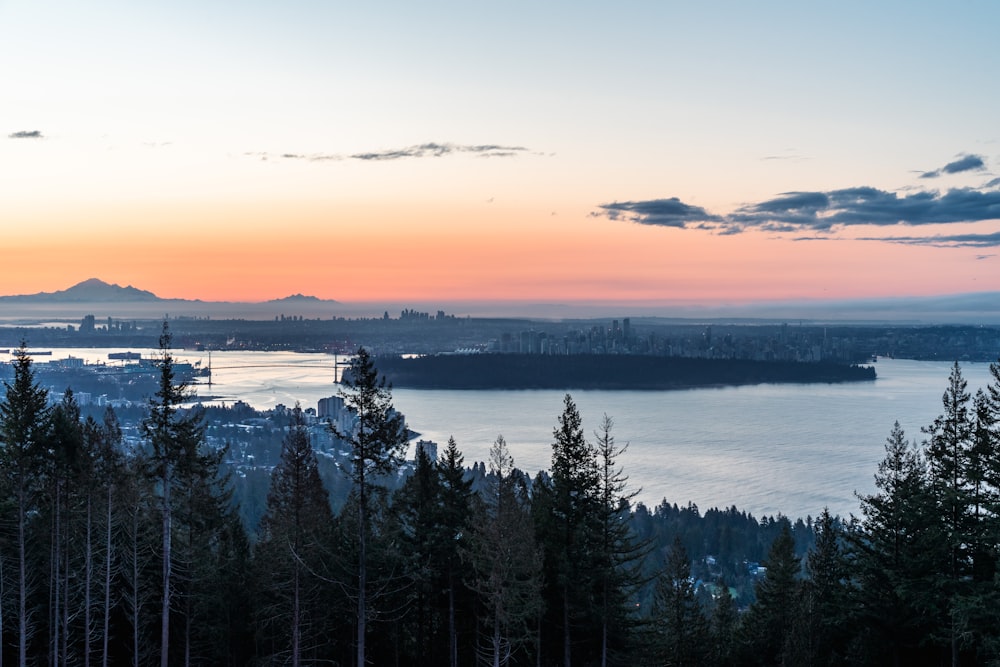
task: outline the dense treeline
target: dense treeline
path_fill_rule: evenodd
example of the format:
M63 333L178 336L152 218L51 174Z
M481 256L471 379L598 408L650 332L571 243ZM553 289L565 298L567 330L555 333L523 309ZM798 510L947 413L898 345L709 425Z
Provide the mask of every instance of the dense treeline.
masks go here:
M731 386L766 383L839 382L875 380L875 368L830 362L759 361L743 359L714 359L690 357L606 354L548 355L542 354L474 354L470 355L432 355L416 357L385 357L379 359L379 367L396 387L455 389L603 389L663 390L710 386Z
M873 494L861 498L861 518L758 519L738 511L635 503L621 460L628 447L615 441L613 420L606 416L590 438L569 394L554 427L551 468L531 478L517 469L502 436L496 438L483 476L471 475L453 439L436 460L420 448L414 472L391 490L385 481L397 477L407 432L370 354L360 349L341 394L357 419L353 429L335 434L352 454L342 473L351 493L335 514L300 412L290 418L259 526L242 525L224 467L225 451L207 449L201 412L181 409L185 390L174 381L169 333L163 328L160 385L145 414L140 446L125 448L115 412L83 419L70 391L53 405L34 379L30 358L21 349L0 405L0 657L9 664L94 665L566 665L985 665L1000 662L997 548L1000 543L1000 364L991 366L994 383L970 397L957 363L950 376L941 414L925 430L926 442L917 446L897 426L890 433Z

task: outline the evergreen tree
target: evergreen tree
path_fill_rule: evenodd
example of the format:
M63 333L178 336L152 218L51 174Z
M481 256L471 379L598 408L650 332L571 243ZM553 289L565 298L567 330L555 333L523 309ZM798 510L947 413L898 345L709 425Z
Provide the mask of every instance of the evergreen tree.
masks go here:
M221 550L220 538L231 511L228 482L219 469L227 450L207 451L204 446L203 413L197 409L182 410L181 405L186 397L185 385L175 382L173 357L169 350L172 337L165 322L160 338L159 377L158 390L149 404L148 413L142 424L142 431L150 448L145 461L148 475L155 481L154 504L160 523L160 661L161 667L169 667L171 643L178 643L185 666L198 659L224 660L217 652L228 648L228 641L219 642L216 610Z
M626 607L627 593L637 587L640 582L639 566L648 549L646 545L636 541L630 525L630 503L640 491L627 489L628 478L617 461L628 449L628 444L618 445L612 433L614 421L605 414L595 435L595 451L599 475L600 523L599 567L601 631L600 666L606 667L613 650L623 651L629 621Z
M772 665L785 664L786 649L793 623L800 585L798 578L800 567L799 559L795 554L794 541L788 521L782 520L779 534L772 544L766 562L766 572L755 588L756 599L743 618L742 629L742 644L749 664Z
M728 667L733 664L735 650L736 634L739 618L736 602L731 593L724 577L720 577L716 583L716 593L713 598L712 610L709 622L709 631L711 652L710 662L720 667Z
M282 656L295 667L302 663L304 656L319 657L326 629L324 609L332 592L319 574L323 569L323 556L330 542L333 519L328 496L319 477L317 460L311 445L300 407L296 404L290 429L283 441L280 462L272 472L266 510L261 520L255 558L257 577L261 591L257 611L257 624L263 636L261 646L272 659Z
M438 604L438 593L443 590L441 556L449 538L444 534L442 522L441 486L436 467L424 447L417 447L415 471L394 495L394 507L400 526L401 551L406 561L405 571L408 582L407 616L405 626L412 629L401 638L419 664L443 664L439 649L445 642L441 639L446 624Z
M596 657L600 650L600 606L594 603L601 586L597 576L601 553L601 519L602 515L600 477L595 450L584 438L581 417L571 395L564 396L564 409L555 428L552 449L551 484L539 488L540 501L535 512L540 539L544 544L546 592L548 625L553 635L561 639L560 645L548 643L549 651L560 657L564 667L571 667L574 646L579 645L583 654Z
M674 667L695 667L706 664L709 658L708 644L709 630L707 621L696 598L688 554L678 535L670 548L665 568L657 579L653 606L654 644L658 664Z
M795 664L824 665L839 665L845 663L852 636L854 616L851 606L851 592L847 558L842 548L843 528L838 520L825 508L813 526L818 536L806 559L806 577L802 584L799 611L794 630L795 658L791 662Z
M447 593L448 657L449 667L459 667L459 621L457 617L460 596L464 591L463 581L472 575L462 557L462 547L468 540L471 517L471 508L473 495L471 478L467 478L464 466L464 458L453 437L450 437L446 448L436 464L440 482L441 505L440 532L442 539L442 550L438 557L443 576L443 584Z
M859 498L863 517L859 532L851 534L851 545L858 578L859 626L865 629L866 652L875 664L901 665L914 663L921 644L938 622L932 579L942 558L936 509L926 477L926 469L916 445L909 443L897 421L885 443L885 455L875 475L876 493Z
M368 559L367 547L371 520L370 507L372 487L377 486L376 477L394 471L399 466L407 441L407 432L402 415L393 410L391 390L384 377L380 377L370 354L365 348L359 348L342 380L343 386L339 394L355 418L355 426L349 434L332 427L334 434L350 446L352 467L350 473L355 497L357 556L356 662L360 666L366 663L366 644L367 620L369 612L367 595Z
M970 548L975 530L972 512L974 501L974 487L970 477L973 454L973 421L970 416L970 396L959 365L956 361L949 376L948 386L942 398L943 412L924 431L929 437L926 448L930 482L938 507L938 518L942 531L941 538L948 551L945 562L938 571L937 591L947 610L947 620L942 633L949 647L951 664L956 667L960 664L960 653L964 643L963 620L959 612L964 603L962 598L971 592L968 584L972 562Z
M499 435L491 447L488 457L489 474L472 532L468 554L475 572L471 585L481 600L482 639L477 649L481 663L497 667L511 663L515 655L530 646L535 624L541 613L541 556L536 544L531 522L527 487L516 471L504 437Z
M100 616L99 627L101 666L106 667L111 663L110 644L111 640L112 614L118 595L113 588L113 583L121 564L116 537L116 527L119 523L121 490L126 483L124 479L126 472L122 450L122 430L115 411L109 405L104 414L102 423L98 424L93 418L88 417L84 427L86 441L93 460L94 483L92 489L94 511L99 517L96 523L99 533L96 538L94 566L95 576L100 578L98 589Z
M37 509L38 495L44 480L42 476L51 415L51 411L47 405L48 392L38 385L24 343L15 353L13 382L3 382L6 390L4 399L0 403L0 439L3 445L0 455L0 468L14 514L14 529L11 538L14 554L12 560L16 584L16 609L18 666L27 666L29 643L35 630L34 615L28 600L35 590L36 578L32 575L33 563L29 562L30 552L29 517Z

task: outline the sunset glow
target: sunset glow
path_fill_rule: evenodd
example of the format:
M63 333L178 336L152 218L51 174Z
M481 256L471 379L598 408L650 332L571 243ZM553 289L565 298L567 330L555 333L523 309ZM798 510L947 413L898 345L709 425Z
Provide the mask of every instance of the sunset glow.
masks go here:
M0 156L4 250L0 294L58 291L89 277L148 290L167 298L260 302L299 293L347 302L502 302L711 303L946 294L1000 290L1000 185L995 74L1000 64L992 33L1000 13L993 3L838 5L836 9L724 2L726 11L669 3L628 6L519 4L488 9L448 3L420 9L405 3L378 3L348 10L323 3L173 3L152 8L112 0L96 8L67 0L47 7L18 0L0 5L0 58L17 65L0 71L5 96Z

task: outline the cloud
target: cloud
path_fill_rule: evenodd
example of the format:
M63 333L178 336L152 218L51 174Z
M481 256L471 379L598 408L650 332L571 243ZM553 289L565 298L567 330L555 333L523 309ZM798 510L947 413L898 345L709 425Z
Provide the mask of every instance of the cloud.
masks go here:
M706 230L718 235L731 235L751 231L760 231L800 240L835 240L843 238L837 234L847 228L861 226L918 228L925 225L972 224L1000 220L1000 190L985 188L956 188L941 192L930 190L892 192L868 186L826 191L791 191L763 201L744 205L726 215L714 214L701 207L684 203L678 197L599 204L591 216L642 224L684 229ZM867 237L861 240L944 247L1000 247L1000 232L925 236Z
M712 223L723 222L722 218L708 213L704 208L683 203L677 197L644 201L634 201L618 202L598 205L601 210L590 214L596 217L606 217L612 220L625 220L640 224L665 226L685 229L691 223Z
M23 131L23 130L14 132L8 135L8 138L15 139L40 139L44 138L41 132L37 130Z
M961 188L940 193L933 191L917 191L903 195L865 186L826 192L806 192L786 193L775 199L742 207L728 217L731 224L738 224L746 228L756 227L766 229L775 225L792 225L802 230L827 230L857 225L916 225L982 221L1000 219L1000 192Z
M936 178L943 174L952 174L985 169L985 161L980 155L968 154L961 156L956 160L947 164L943 167L936 170L925 172L919 177L924 179Z
M427 143L399 149L351 154L350 158L368 161L380 161L410 158L439 157L456 153L472 153L484 157L509 157L526 152L528 148L517 146L506 146L490 144L478 145L463 145L447 143Z
M387 161L412 158L441 157L454 154L471 154L481 157L511 157L527 153L529 149L519 146L506 146L494 144L468 145L432 142L399 149L357 153L349 155L322 153L294 153L290 152L274 155L264 152L247 152L243 154L265 160L271 159L300 160L312 162L339 161L348 159L366 161Z
M859 239L864 240L879 241L909 245L956 248L954 247L984 248L1000 247L1000 232L978 234L974 233L947 235L934 235L925 237L911 236L870 237ZM976 259L986 259L994 255L978 255Z
M786 233L827 231L860 225L921 225L1000 220L1000 191L985 191L969 188L952 189L942 193L931 191L917 191L903 195L867 186L823 192L787 192L769 200L743 206L727 216L712 215L703 208L686 204L675 198L600 204L592 215L644 224L688 228L689 223L707 223L698 228L727 232L755 229L766 231Z
M312 162L331 161L338 161L344 159L343 156L334 154L305 154L285 153L280 156L283 159L290 159L303 160Z

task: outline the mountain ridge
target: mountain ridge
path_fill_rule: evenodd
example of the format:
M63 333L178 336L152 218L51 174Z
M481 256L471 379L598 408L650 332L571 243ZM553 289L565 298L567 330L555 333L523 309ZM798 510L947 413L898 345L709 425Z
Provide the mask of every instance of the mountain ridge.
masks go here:
M53 292L41 292L30 294L0 296L0 302L15 303L154 303L190 303L205 304L212 303L197 299L177 299L163 298L150 291L137 288L130 285L123 287L116 283L109 283L97 278L89 278L66 289ZM267 303L271 304L288 303L334 304L339 302L297 293L286 297L259 302L245 302L249 303ZM225 304L238 302L222 301L217 303Z

